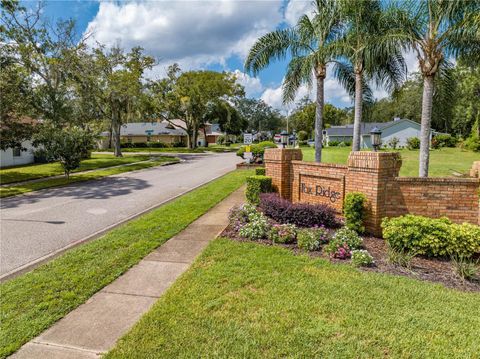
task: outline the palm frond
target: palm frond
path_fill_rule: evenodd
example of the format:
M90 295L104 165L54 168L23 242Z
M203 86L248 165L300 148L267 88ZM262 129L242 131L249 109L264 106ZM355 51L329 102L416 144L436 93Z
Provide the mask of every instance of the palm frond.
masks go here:
M306 56L293 58L288 66L287 72L284 80L282 86L282 91L283 103L289 103L294 101L297 92L299 88L302 84L307 84L308 87L311 88L312 82L313 71L315 60L314 54Z

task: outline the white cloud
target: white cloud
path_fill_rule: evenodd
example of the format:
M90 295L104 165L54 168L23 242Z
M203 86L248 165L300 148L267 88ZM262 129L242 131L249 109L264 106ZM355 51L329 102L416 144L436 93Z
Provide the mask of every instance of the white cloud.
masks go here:
M244 86L247 98L248 97L255 97L260 94L263 89L263 86L259 78L250 76L237 69L233 72L237 78L237 82Z
M288 2L288 3L284 13L285 21L290 25L295 25L300 17L304 14L312 15L313 11L312 0L292 0Z
M142 46L147 53L157 58L162 69L167 64L178 62L184 70L197 69L210 64L224 65L229 57L236 55L243 59L249 48L258 37L275 28L282 18L280 10L281 0L263 1L161 1L139 2L101 2L98 13L88 26L86 32L93 33L92 40L109 45L118 44L127 49L136 46Z

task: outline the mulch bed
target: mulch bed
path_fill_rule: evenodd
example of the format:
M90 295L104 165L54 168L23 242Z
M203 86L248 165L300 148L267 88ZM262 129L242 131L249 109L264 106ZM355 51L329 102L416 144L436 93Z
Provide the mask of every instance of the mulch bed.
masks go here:
M454 272L450 261L443 259L434 259L417 256L412 260L410 269L391 264L387 260L387 250L385 241L379 238L368 236L363 236L364 246L367 251L374 257L375 265L371 267L363 267L358 269L362 271L373 272L386 273L405 276L419 280L432 282L441 284L449 288L463 291L480 292L480 281L467 281L463 280ZM260 244L281 246L290 249L296 254L305 254L305 251L300 249L294 244L274 244L269 240L260 240L255 242ZM227 227L222 233L221 236L230 238L237 241L246 242L250 241L239 236L231 227ZM349 260L334 259L330 257L322 251L315 251L308 254L313 257L320 257L328 259L333 263L348 264Z

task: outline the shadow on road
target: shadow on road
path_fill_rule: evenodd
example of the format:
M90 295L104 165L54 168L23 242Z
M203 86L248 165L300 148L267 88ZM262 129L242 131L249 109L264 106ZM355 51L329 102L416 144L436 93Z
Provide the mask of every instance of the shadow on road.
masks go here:
M14 208L26 204L31 204L37 202L42 199L54 197L67 197L73 199L104 199L128 194L133 191L145 189L151 186L147 181L135 178L125 177L105 177L104 179L89 181L81 183L76 183L67 186L42 190L30 194L8 197L1 200L0 209Z

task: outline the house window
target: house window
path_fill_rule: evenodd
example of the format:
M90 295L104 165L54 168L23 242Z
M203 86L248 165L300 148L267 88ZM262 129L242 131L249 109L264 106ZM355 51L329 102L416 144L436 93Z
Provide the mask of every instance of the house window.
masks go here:
M147 136L147 142L150 142L151 140L151 136Z
M132 143L132 137L127 137L127 143Z
M13 148L13 157L21 157L21 149L20 147L17 147Z

